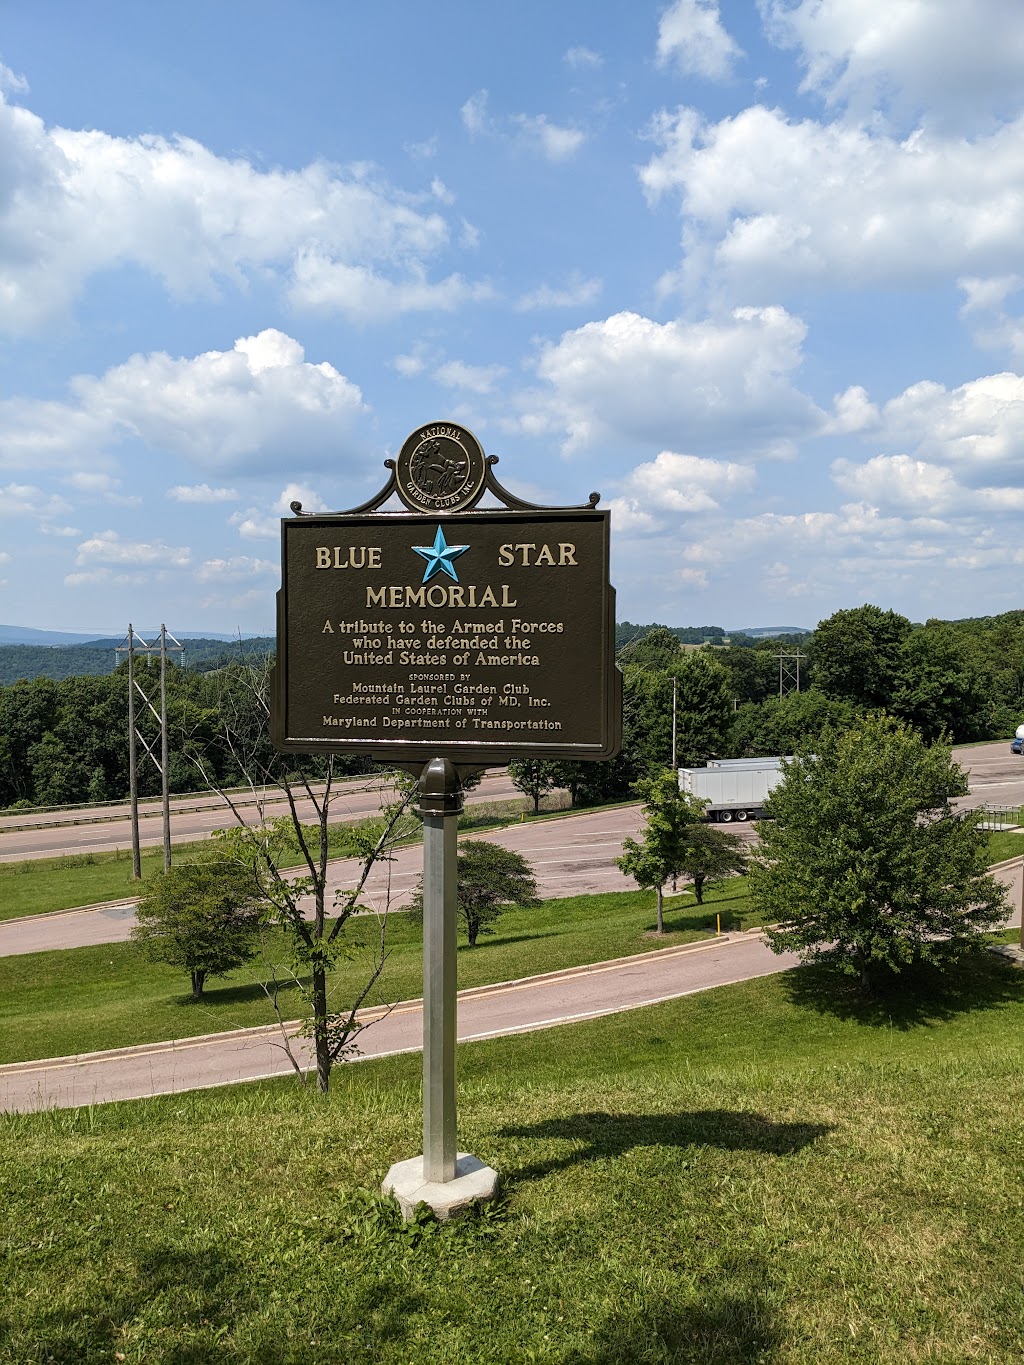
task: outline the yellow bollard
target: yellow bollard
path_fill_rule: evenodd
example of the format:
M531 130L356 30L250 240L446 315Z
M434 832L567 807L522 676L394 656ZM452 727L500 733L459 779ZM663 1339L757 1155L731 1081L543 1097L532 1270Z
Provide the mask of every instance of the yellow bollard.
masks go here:
M721 921L720 912L716 916L716 920L717 924L716 933L717 936L721 936Z

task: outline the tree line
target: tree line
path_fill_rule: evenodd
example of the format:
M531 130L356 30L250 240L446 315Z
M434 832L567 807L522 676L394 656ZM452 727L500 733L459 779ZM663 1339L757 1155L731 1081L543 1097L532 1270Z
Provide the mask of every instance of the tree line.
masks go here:
M813 743L828 730L845 731L865 716L882 710L908 724L928 742L944 736L954 743L1011 735L1024 718L1024 611L954 622L934 620L916 625L896 612L869 605L834 613L806 637L777 637L718 647L686 647L669 627L632 627L617 655L624 682L624 744L620 756L606 763L516 764L516 778L536 802L553 786L568 788L575 805L632 797L636 782L670 766L673 758L673 693L676 701L675 754L678 766L699 766L709 758L790 754ZM56 805L124 798L128 789L126 663L104 676L76 675L59 680L40 677L0 686L0 808L17 804ZM247 666L237 658L211 673L199 673L168 664L168 706L171 741L169 779L172 792L194 790L198 779L189 755L202 752L217 782L227 786L243 777L229 747L221 742L223 714L230 710L234 725L258 730ZM779 696L779 653L800 653L800 690ZM140 792L157 796L161 779L147 759L140 764ZM140 677L155 695L156 660L137 662ZM341 771L361 771L371 766L358 758L343 761Z

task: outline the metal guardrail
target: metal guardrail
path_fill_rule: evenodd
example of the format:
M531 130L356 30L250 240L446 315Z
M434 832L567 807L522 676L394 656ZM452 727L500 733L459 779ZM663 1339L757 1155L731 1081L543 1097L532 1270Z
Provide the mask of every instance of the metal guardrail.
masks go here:
M1023 823L1024 810L1019 806L985 806L978 807L983 815L980 828L992 831L1004 831L1016 829Z

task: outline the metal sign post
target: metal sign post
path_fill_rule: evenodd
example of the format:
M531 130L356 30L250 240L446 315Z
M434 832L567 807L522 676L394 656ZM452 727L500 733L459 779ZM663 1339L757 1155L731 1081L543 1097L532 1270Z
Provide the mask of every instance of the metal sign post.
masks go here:
M457 822L463 799L462 776L516 758L605 760L621 748L622 683L614 659L614 592L608 580L610 525L596 493L580 507L553 508L531 505L502 487L473 433L453 422L420 426L404 443L385 487L365 504L348 512L306 514L298 502L282 523L282 587L278 595L278 634L271 720L271 739L282 753L365 753L417 775L424 830L424 1025L423 1154L393 1166L384 1183L409 1217L424 1202L442 1217L494 1193L498 1175L476 1158L456 1150L456 1031ZM380 510L396 495L406 511ZM477 508L486 493L497 506Z
M456 838L458 817L463 807L463 791L458 775L448 760L437 758L427 765L420 780L420 810L424 824L424 997L423 1127L424 1141L423 1174L426 1183L443 1183L456 1179L456 1098L455 1063L457 978L457 859Z

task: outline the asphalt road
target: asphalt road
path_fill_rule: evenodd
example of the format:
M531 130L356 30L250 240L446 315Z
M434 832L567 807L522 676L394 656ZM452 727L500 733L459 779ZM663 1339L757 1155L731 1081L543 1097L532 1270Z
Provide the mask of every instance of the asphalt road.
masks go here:
M1019 806L1024 804L1024 757L1010 753L1010 740L999 741L959 748L954 751L954 758L968 772L971 792L960 804L972 807L984 804L991 807L1006 806Z
M650 1004L780 971L794 964L795 958L773 955L756 935L733 935L722 939L460 993L458 1007L459 1042L551 1027ZM263 1028L63 1059L0 1066L0 1111L23 1112L167 1094L290 1073L291 1069L277 1028ZM401 1004L382 1018L379 1011L368 1011L365 1017L377 1020L360 1035L361 1057L368 1058L419 1050L422 1044L422 1014L419 1000ZM301 1042L295 1042L304 1063L310 1061Z
M795 959L773 955L756 934L741 935L461 993L459 1008L459 1041L548 1027L639 1006L786 969ZM115 1052L0 1067L0 1109L25 1111L163 1094L288 1073L291 1068L276 1029L268 1028L119 1050ZM624 836L639 826L638 806L516 827L486 836L530 854L546 897L628 886L612 862ZM42 931L43 939L19 949L12 938L0 939L0 953L70 945L67 939L77 932L92 934L91 943L126 937L130 927L131 907L109 907L0 924L4 935ZM370 1057L419 1049L423 1018L414 1000L377 1019L361 1038L362 1056ZM970 756L975 785L971 800L1013 805L1018 798L1004 794L1021 781L991 745ZM367 888L371 904L403 903L417 875L421 849L403 850L397 861ZM1010 922L1019 924L1023 886L1020 863L1000 869L1016 909ZM334 868L339 886L351 880L352 867L340 861ZM999 791L998 801L985 793Z
M498 843L525 854L533 865L543 899L635 887L613 864L625 836L638 834L641 823L640 807L635 805L513 826L504 830L473 836ZM134 898L92 908L0 922L0 956L128 940L134 921ZM366 885L364 900L366 907L379 913L407 905L422 869L423 849L421 844L398 849L393 862L377 864ZM352 887L360 874L360 865L352 859L335 861L330 865L329 890Z
M130 849L132 840L128 805L0 816L0 861L6 861ZM233 825L234 819L221 798L215 795L179 797L171 799L171 835L174 843L208 838L213 831ZM333 818L339 821L357 820L377 813L381 803L381 780L362 778L339 782L332 802ZM521 797L503 769L492 769L484 774L479 786L466 794L467 804ZM140 845L153 848L163 843L161 803L147 802L140 807ZM289 813L287 803L281 791L271 788L265 794L265 808L270 818ZM240 801L239 807L248 824L260 821L260 804L252 797ZM316 819L312 803L306 798L298 802L299 817L306 822Z
M538 823L532 822L480 836L527 855L536 872L541 896L545 899L631 888L634 884L613 865L625 836L638 836L641 820L639 805L586 813ZM132 899L102 907L0 923L0 956L128 940L134 920ZM1008 741L957 750L956 757L970 772L971 794L962 804L995 806L1024 804L1024 759L1010 754ZM418 845L399 850L393 862L378 865L367 883L365 902L373 910L397 909L407 904L422 867L422 847ZM481 799L501 799L510 787L505 773L489 774L471 796ZM354 860L338 860L331 865L330 888L353 886L359 872ZM749 825L732 824L729 831L749 841L755 836ZM348 797L353 802L373 799L375 789ZM1018 887L1014 904L1020 904Z

